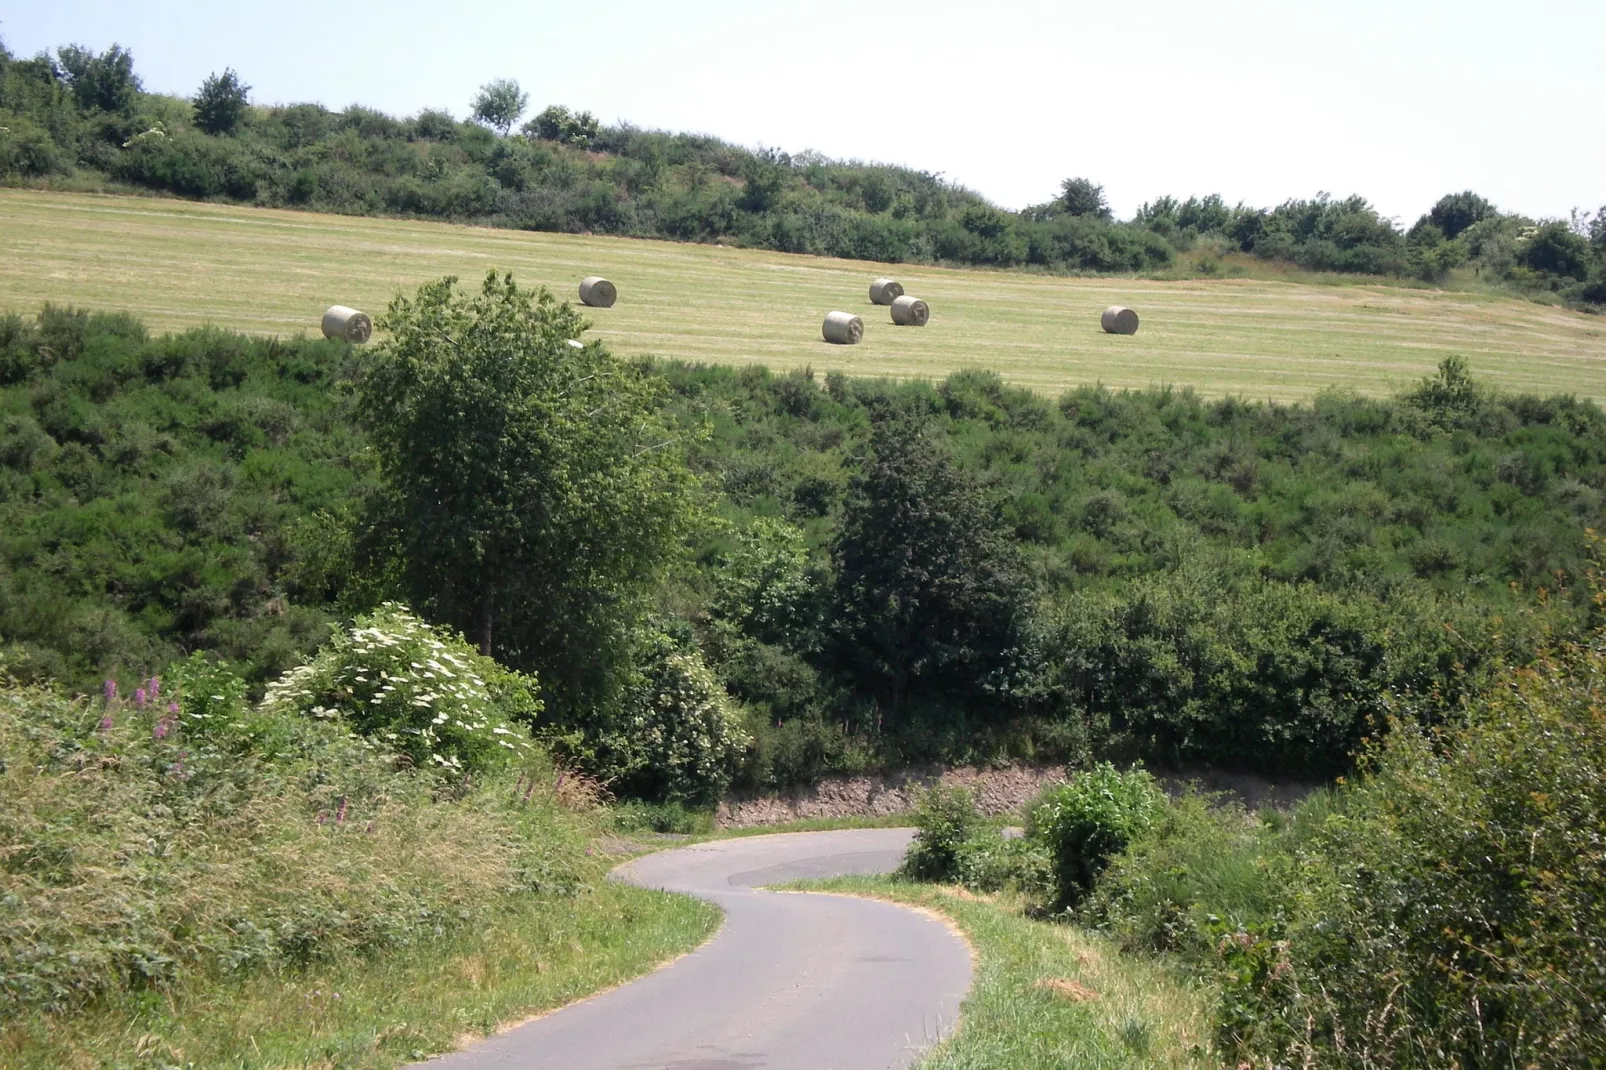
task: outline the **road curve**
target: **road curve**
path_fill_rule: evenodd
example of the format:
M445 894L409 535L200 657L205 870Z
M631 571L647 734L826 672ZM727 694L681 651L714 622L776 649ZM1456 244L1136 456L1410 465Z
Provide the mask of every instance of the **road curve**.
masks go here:
M884 872L896 867L911 834L907 829L873 829L773 835L700 844L649 855L621 866L614 874L637 885L696 895L719 905L727 915L719 934L702 948L635 982L564 1008L470 1048L429 1062L430 1070L837 1070L882 1070L908 1066L926 1048L950 1033L971 978L970 953L957 936L934 918L888 903L839 896L758 892L756 886L801 878Z

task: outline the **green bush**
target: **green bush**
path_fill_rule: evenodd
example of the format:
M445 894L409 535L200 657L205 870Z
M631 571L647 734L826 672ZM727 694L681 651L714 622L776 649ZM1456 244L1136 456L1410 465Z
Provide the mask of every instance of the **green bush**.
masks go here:
M1078 912L1084 920L1115 935L1126 947L1136 950L1181 952L1196 962L1210 960L1222 931L1247 931L1271 921L1280 905L1281 874L1273 863L1283 857L1283 845L1273 830L1235 803L1190 792L1162 804L1149 827L1134 837L1101 874Z
M980 820L972 794L966 789L939 784L931 786L920 794L913 817L917 831L906 853L899 872L904 878L921 881L946 882L959 879L961 857Z
M270 714L294 714L336 721L407 756L415 766L450 772L477 772L531 753L529 730L541 708L534 678L504 668L476 652L459 635L428 625L399 604L386 603L378 612L358 618L351 628L339 631L308 661L269 685L261 706Z
M1069 783L1052 786L1041 792L1028 808L1028 837L1043 846L1052 862L1052 908L1059 910L1079 905L1111 860L1154 822L1162 810L1164 795L1150 774L1140 768L1121 772L1107 762L1075 775Z
M616 715L602 718L571 743L582 763L619 795L699 806L715 803L728 785L749 741L742 727L741 713L695 648L688 649L666 634L654 633L642 642L634 681L627 686Z

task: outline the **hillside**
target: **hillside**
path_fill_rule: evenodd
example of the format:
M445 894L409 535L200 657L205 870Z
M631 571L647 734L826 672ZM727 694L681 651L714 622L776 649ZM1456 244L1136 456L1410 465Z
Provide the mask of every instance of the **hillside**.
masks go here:
M1320 285L1235 279L1175 281L1077 278L858 262L702 245L537 233L173 201L0 190L0 311L31 314L45 301L133 312L158 332L205 324L283 336L315 331L323 306L339 301L379 312L399 290L446 273L474 280L491 266L510 269L524 285L547 285L567 299L581 276L599 271L617 282L623 296L616 308L588 312L596 333L620 354L916 378L940 378L958 369L983 368L1047 394L1098 381L1115 388L1187 383L1206 394L1294 400L1334 386L1380 396L1419 378L1450 353L1466 356L1480 376L1505 389L1606 398L1606 320L1510 298L1364 284ZM895 272L909 290L932 302L933 320L924 330L896 329L866 299L868 281L882 272ZM850 350L820 341L820 319L833 307L865 315L866 341ZM1098 311L1115 301L1131 305L1144 317L1138 336L1118 339L1098 330Z

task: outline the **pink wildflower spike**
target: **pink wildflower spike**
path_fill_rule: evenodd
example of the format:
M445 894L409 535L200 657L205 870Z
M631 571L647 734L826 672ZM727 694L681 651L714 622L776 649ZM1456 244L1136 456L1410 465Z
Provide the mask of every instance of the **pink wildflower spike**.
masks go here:
M104 683L103 688L105 700L108 704L116 700L117 694L117 684L114 678L107 678Z
M136 708L144 709L147 699L147 691L143 688L137 688L134 694L133 698Z
M161 685L159 677L153 676L148 681L147 688L150 700L154 702L159 698Z
M99 727L101 732L109 732L113 726L113 718L108 714L101 719Z
M170 724L167 718L163 717L153 728L153 739L158 740L162 740L167 736L170 729Z
M176 715L180 712L180 708L178 702L170 702L167 707L167 711L169 714Z

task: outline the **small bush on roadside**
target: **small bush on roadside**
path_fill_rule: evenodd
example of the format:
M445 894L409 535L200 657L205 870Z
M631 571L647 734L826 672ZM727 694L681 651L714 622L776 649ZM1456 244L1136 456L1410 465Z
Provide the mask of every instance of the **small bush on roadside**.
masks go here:
M944 786L939 783L932 786L920 795L914 815L917 831L901 866L900 875L911 880L945 882L958 880L961 876L961 857L980 820L972 794L966 789Z
M1119 852L1151 826L1163 807L1164 795L1152 776L1140 768L1122 772L1102 762L1066 783L1046 788L1029 807L1028 836L1044 847L1052 861L1052 907L1057 910L1076 906L1092 888L1096 878Z
M1223 926L1235 932L1268 922L1278 905L1275 831L1235 803L1190 792L1161 804L1150 825L1113 858L1078 912L1084 920L1115 935L1126 947L1137 950L1180 951L1196 960L1210 958Z

